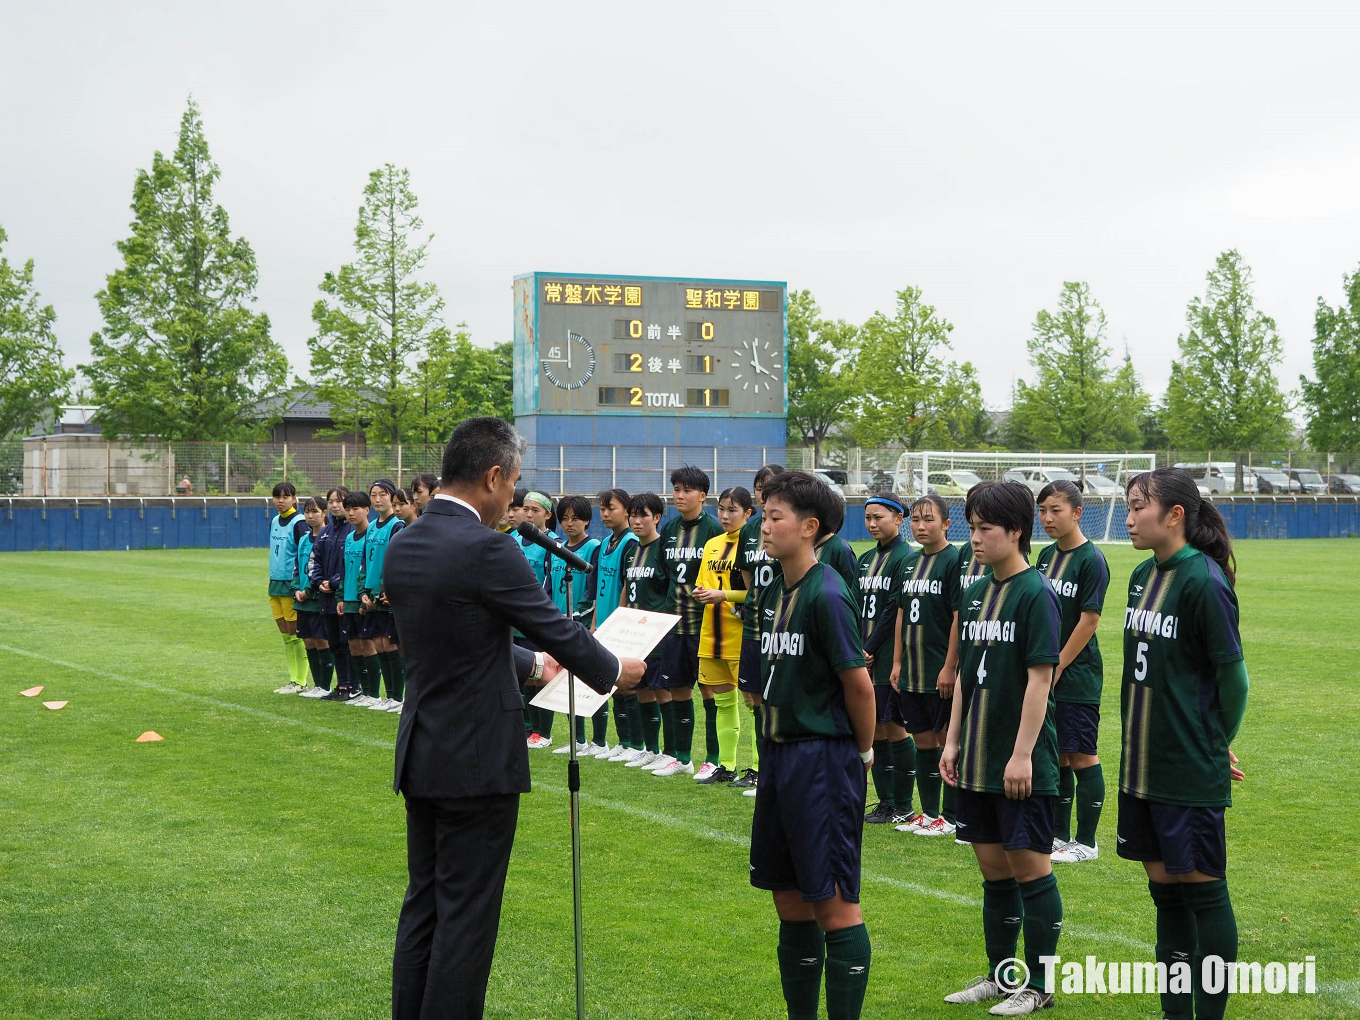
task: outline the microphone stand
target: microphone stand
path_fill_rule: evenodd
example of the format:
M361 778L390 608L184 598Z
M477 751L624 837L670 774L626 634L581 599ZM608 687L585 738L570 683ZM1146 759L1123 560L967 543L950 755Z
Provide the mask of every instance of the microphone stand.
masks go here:
M585 1019L585 985L583 943L583 910L579 800L580 796L580 772L577 758L575 676L569 672L567 681L568 693L569 752L568 767L568 781L570 816L573 898L576 1016L578 1020ZM564 559L565 582L569 607L573 581L573 569Z

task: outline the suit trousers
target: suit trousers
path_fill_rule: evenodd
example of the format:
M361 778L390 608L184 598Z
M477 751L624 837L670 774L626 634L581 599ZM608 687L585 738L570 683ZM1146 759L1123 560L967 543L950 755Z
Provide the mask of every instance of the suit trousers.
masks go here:
M393 1020L476 1020L483 1016L487 985L496 941L504 887L517 819L520 794L509 794L450 799L406 798L409 883L399 918L393 964Z

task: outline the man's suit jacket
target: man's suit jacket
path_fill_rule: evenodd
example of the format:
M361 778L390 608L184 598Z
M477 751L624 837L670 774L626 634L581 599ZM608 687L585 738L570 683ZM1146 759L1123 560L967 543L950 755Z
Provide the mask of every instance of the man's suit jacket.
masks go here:
M512 644L514 627L596 690L607 693L618 676L618 661L581 626L565 617L549 599L514 538L483 525L469 509L446 499L432 499L423 515L391 539L384 565L384 587L392 607L408 677L396 746L394 789L415 797L458 798L529 791L530 779L519 683L532 667L532 655Z

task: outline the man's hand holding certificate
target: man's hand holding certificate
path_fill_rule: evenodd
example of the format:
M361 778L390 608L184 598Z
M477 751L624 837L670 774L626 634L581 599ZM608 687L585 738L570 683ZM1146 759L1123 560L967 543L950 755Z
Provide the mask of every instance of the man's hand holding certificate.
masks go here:
M595 632L594 637L620 659L644 660L680 620L675 615L618 607ZM563 670L556 674L530 703L560 714L568 714L568 673ZM598 694L577 679L575 690L576 712L578 717L591 716L606 703L612 694Z

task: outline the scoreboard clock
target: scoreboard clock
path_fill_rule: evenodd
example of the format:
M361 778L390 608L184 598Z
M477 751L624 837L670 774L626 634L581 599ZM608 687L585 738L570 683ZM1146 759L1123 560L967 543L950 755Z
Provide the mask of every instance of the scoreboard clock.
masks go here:
M778 282L595 275L539 272L515 279L515 416L610 415L785 418L787 403L786 285Z

